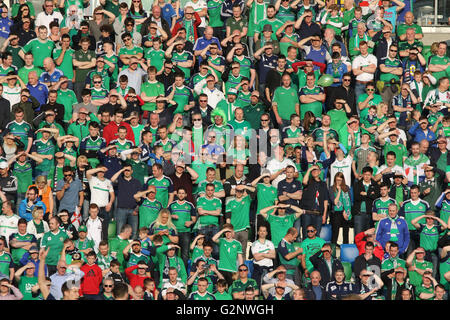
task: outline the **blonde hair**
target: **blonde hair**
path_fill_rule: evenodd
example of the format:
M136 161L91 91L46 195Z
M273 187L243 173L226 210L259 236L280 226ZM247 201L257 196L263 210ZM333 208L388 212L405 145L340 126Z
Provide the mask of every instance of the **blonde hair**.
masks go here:
M35 182L36 184L43 183L47 184L47 177L42 175L38 176L37 176L35 180Z
M88 163L88 158L84 155L80 155L77 159L77 164L81 162L82 161L86 163Z
M32 211L32 215L33 219L37 219L39 216L40 212L44 213L44 211L42 207L35 206Z
M176 228L172 221L171 216L171 214L169 210L165 208L163 208L159 213L156 219L155 218L154 227L156 228L164 224L162 222L162 214L168 214L168 220L166 224L165 225L166 226L170 229L174 229L176 232Z
M380 118L384 116L386 115L382 113L382 108L387 106L387 104L383 102L382 102L378 104L377 107L377 117Z

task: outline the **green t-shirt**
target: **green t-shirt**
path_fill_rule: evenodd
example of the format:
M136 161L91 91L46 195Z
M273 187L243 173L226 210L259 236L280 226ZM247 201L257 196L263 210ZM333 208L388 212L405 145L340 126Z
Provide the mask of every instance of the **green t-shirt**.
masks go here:
M410 284L414 285L416 287L420 286L422 282L422 275L415 271L408 271L409 278L410 280ZM430 262L425 260L422 262L418 262L414 257L413 261L413 265L415 265L417 269L424 270L429 269L433 269L433 264Z
M296 218L295 214L291 214L283 216L278 216L270 214L267 216L267 220L270 225L271 235L271 239L276 249L279 243L283 238L286 234L289 228L293 227Z
M52 140L54 139L50 139L45 142L41 139L33 141L33 145L31 151L36 152L41 155L50 155L54 156L54 155L56 151L56 147L53 141ZM36 169L38 169L41 171L50 171L51 168L54 164L54 160L44 159L43 158L43 162L37 165L36 164Z
M72 90L68 89L64 90L60 89L58 90L57 103L64 104L64 121L67 122L71 120L72 119L73 109L73 105L77 104L78 102L76 95Z
M34 60L34 65L38 67L43 67L43 62L46 57L50 57L52 56L52 52L55 47L55 45L53 41L47 39L47 40L43 41L38 38L36 38L31 40L21 49L26 53L30 52L33 54Z
M209 26L214 27L221 27L224 25L223 21L221 17L221 10L223 2L223 0L216 1L214 0L208 0L207 2L207 6L209 21Z
M403 161L404 157L407 157L408 153L407 149L406 148L402 143L398 143L394 145L390 143L386 143L383 148L383 153L386 160L386 156L389 151L393 151L396 155L396 157L395 164L401 166L399 167L403 167Z
M274 18L272 21L267 18L258 23L258 24L256 27L255 33L261 34L260 35L260 39L264 25L269 24L267 25L271 25L273 31L272 36L271 35L272 40L277 40L276 31L282 27L283 23L281 20Z
M38 79L43 72L43 70L42 69L35 66L30 67L32 68L26 68L28 67L24 66L18 70L18 75L20 78L24 83L28 83L28 74L33 71L35 71L37 74Z
M174 62L181 63L191 61L193 60L193 56L190 52L186 51L179 53L175 51L172 54L172 61ZM191 68L189 68L178 66L184 73L185 75L185 80L187 80L190 78L191 74Z
M151 185L155 186L157 191L156 195L156 199L160 202L163 207L166 208L168 204L169 197L169 193L173 193L173 186L172 182L169 177L164 176L159 180L155 178L152 178L147 181L147 186Z
M201 208L208 211L213 211L218 209L218 208L222 209L222 203L220 199L218 198L213 197L212 199L209 199L205 197L199 197L197 200L197 208ZM218 224L219 216L205 215L201 215L198 220L197 227L199 229L204 226L213 225L218 226Z
M32 168L31 164L28 160L23 164L18 163L20 162L15 161L12 167L12 173L17 179L17 193L26 193L28 189L29 186L33 184L32 173Z
M145 52L144 58L148 61L150 61L150 66L155 66L157 70L158 71L159 71L163 68L163 64L165 59L165 52L161 49L157 50L153 48L148 48Z
M124 272L125 268L125 260L123 255L123 251L128 244L129 244L130 240L124 239L122 239L118 236L110 240L110 251L111 253L116 252L116 259L119 261L120 265L120 272Z
M18 288L23 295L22 301L23 300L42 300L42 296L41 294L36 297L32 297L32 287L38 284L38 278L34 276L28 277L30 276L22 275L19 282Z
M400 59L395 58L392 60L388 57L386 57L386 58L382 60L380 64L384 64L386 66L384 67L395 68L402 67L402 63ZM380 72L380 80L386 82L384 83L388 83L392 79L399 80L399 76L391 73L386 73Z
M237 260L238 254L243 254L241 242L234 240L228 241L224 238L219 238L219 264L218 268L220 271L237 272Z
M314 239L306 238L301 244L301 246L303 250L303 255L305 255L306 265L307 268L310 273L314 269L313 265L309 259L310 257L319 251L326 242L321 238L317 237Z
M236 198L229 201L226 205L226 212L231 214L230 222L234 227L235 232L243 231L250 227L249 221L249 217L251 200L249 194L238 201Z
M49 252L47 256L46 263L47 265L56 266L58 262L59 256L62 250L64 240L68 238L67 234L63 231L59 229L56 234L51 231L49 231L43 235L41 242L41 248L50 248Z
M226 291L225 291L222 293L221 293L217 291L214 295L217 301L218 300L233 300L232 296Z
M31 234L27 233L25 235L21 235L18 231L17 233L14 233L14 240L15 240L19 242L25 242L30 243L37 242L35 236ZM21 248L10 248L10 249L12 253L12 257L15 264L17 265L21 264L19 262L20 260L26 252L29 252L25 249Z
M301 103L300 106L300 116L303 121L304 116L307 111L312 111L315 116L316 117L320 117L322 113L322 102L318 101L314 101L316 102L308 103ZM317 95L325 92L323 90L321 87L315 85L313 88L308 88L307 86L303 87L300 91L299 96L306 95Z
M64 57L62 63L58 66L58 70L59 69L63 72L64 76L67 76L69 80L72 80L74 76L73 65L73 56L75 51L73 49L69 48L64 52ZM59 48L55 48L53 51L53 59L56 61L60 55L63 49Z
M190 232L190 227L185 227L185 222L191 221L191 217L195 215L195 209L192 203L185 201L181 204L178 200L173 202L169 205L169 209L172 215L178 216L178 219L172 218L172 221L176 228L177 232Z
M299 104L299 99L296 88L292 86L288 88L281 86L276 88L274 94L273 98L273 102L277 102L277 108L279 116L284 120L289 120L292 114L296 113L295 106L297 104Z
M405 260L402 259L397 257L395 258L390 257L388 258L383 260L382 263L381 268L382 266L382 272L397 268L397 267L401 267L400 266L406 269L406 264Z
M145 93L147 97L153 97L165 94L164 89L164 85L161 83L157 81L153 83L147 81L147 82L141 84L141 92ZM156 108L156 103L152 102L146 102L142 107L143 112L144 111L154 111Z
M278 199L277 190L274 186L270 185L268 186L262 183L258 183L256 186L257 195L256 193L257 201L257 211L258 215L260 211L265 208L274 205L276 200ZM273 210L268 212L269 216L275 210Z
M96 57L95 52L91 50L87 50L85 53L82 49L78 49L80 50L75 51L73 56L77 61L84 62L89 62ZM81 69L77 67L75 67L76 72L75 75L75 81L84 83L87 75L92 69L93 68L87 69Z
M404 217L408 225L408 230L416 230L414 226L412 225L411 221L417 217L418 217L425 214L425 212L429 209L429 205L426 201L419 199L417 204L414 204L411 199L409 199L403 203L402 209L404 213ZM425 218L421 218L418 223L420 224L424 224L425 222Z

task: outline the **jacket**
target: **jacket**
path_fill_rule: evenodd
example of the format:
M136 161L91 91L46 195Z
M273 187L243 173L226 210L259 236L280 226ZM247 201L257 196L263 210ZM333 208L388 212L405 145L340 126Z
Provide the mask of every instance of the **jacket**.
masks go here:
M354 293L353 284L349 282L344 282L341 284L337 284L336 281L331 281L333 282L329 282L326 286L327 300L341 300L343 296L344 297L346 296Z
M130 140L131 141L135 141L134 135L133 131L131 127L128 123L122 121L118 126L114 121L111 121L103 130L103 138L104 138L107 145L113 140L117 138L116 134L117 134L119 126L125 126L127 128L127 132L126 139Z
M405 252L408 247L410 239L410 234L406 220L402 217L398 216L396 221L398 230L399 230L397 243L399 246L399 253L401 254ZM380 220L376 230L376 239L381 243L384 249L387 242L390 241L391 235L390 230L391 232L391 221L389 217Z
M389 193L388 193L390 198L391 197L392 199L396 199L396 195L395 184L392 184L390 187ZM401 184L401 186L403 190L403 199L404 201L408 199L409 190L407 186L403 184Z
M367 269L369 266L371 271L381 270L381 259L374 255L373 255L371 259L367 260L366 259L363 254L362 254L357 257L356 258L353 265L353 271L357 280L359 280L359 275L363 269Z
M32 260L30 257L30 253L28 252L26 252L22 257L19 262L22 266L24 266L28 263L31 262L35 265L35 269L34 276L38 278L38 274L40 261L39 259L35 260ZM46 275L48 274L48 269L46 264L44 267L45 276Z
M367 191L367 195L364 196L359 193L366 191L363 184L363 180L361 179L355 184L354 189L354 203L352 209L352 216L358 215L362 212L360 212L362 202L365 202L366 206L366 214L372 216L371 212L372 206L373 201L379 197L379 189L377 184L372 180L371 181L369 187Z
M80 294L82 295L86 294L93 295L99 294L100 289L99 288L103 278L102 271L100 267L96 264L91 265L85 264L79 269L84 272L84 276L82 279L80 287Z
M144 288L144 279L149 278L146 276L142 276L135 274L131 273L138 268L138 265L133 265L135 266L131 266L125 269L125 273L129 281L130 285L133 289L138 285Z
M28 205L28 200L26 199L22 200L19 206L19 215L21 218L25 218L28 222L29 221L33 219L32 214L32 212L35 206L40 206L43 208L44 212L46 212L46 208L45 204L41 201L40 201L38 197L38 200L34 202L34 203L30 208Z
M39 242L41 238L42 238L44 234L50 230L47 222L43 220L42 222L44 227L44 233L41 233L38 234L35 226L33 220L30 220L27 225L27 233L29 233L34 235Z
M309 258L314 267L314 269L320 272L321 278L320 282L321 286L325 286L326 284L334 279L334 275L336 271L343 268L341 261L338 259L333 257L332 260L332 268L331 275L328 266L325 260L322 255L322 253L320 250L317 252Z
M149 16L142 24L140 33L142 37L142 38L149 33L149 31L148 26L149 26L151 21L153 21L153 17L154 16L150 15ZM169 36L171 34L170 27L169 23L164 19L161 16L160 20L162 28Z
M11 117L10 108L10 102L6 99L2 97L0 97L0 130L4 131L3 130L7 127L6 126L10 121L10 115Z
M308 300L317 300L316 295L313 289L312 290L312 285L310 282L307 287L305 289L305 299ZM327 294L325 289L321 284L320 287L322 294L321 300L327 300Z

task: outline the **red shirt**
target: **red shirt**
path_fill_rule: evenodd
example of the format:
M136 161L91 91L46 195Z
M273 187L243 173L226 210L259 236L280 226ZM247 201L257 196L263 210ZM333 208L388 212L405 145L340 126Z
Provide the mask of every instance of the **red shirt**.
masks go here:
M96 264L91 265L85 264L79 269L85 273L81 281L80 290L80 295L88 294L93 295L99 294L103 276L101 268Z
M146 275L143 276L136 274L131 273L138 268L138 265L134 265L136 266L132 266L125 269L125 273L128 279L129 279L130 285L133 289L138 285L144 288L144 281L146 278L150 278Z
M127 132L126 139L127 139L133 142L135 141L134 135L133 131L131 127L128 123L122 121L118 126L115 121L111 121L104 129L103 132L103 137L106 141L107 146L112 140L113 140L118 138L117 134L119 126L123 126L127 128Z

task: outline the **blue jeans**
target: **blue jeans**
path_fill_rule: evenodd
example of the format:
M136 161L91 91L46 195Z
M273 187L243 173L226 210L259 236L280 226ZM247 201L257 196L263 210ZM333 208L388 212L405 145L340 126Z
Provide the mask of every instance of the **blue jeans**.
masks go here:
M365 89L366 85L362 83L356 82L355 83L355 96L358 97L363 94L365 93ZM357 106L356 110L357 108L358 117L360 113L360 112L359 108Z
M117 208L116 217L117 234L118 236L123 225L127 224L127 223L131 225L133 230L132 239L136 239L137 235L138 223L138 215L133 215L133 213L134 209L124 208Z
M178 244L181 248L181 257L186 267L189 259L189 252L191 237L191 233L189 232L179 232L178 234L179 242Z
M307 238L307 234L306 230L309 224L310 225L314 225L317 231L315 235L319 235L321 230L322 222L322 215L305 214L301 216L302 236L302 238L305 239Z
M354 216L354 235L356 235L365 230L369 229L369 224L370 222L369 215L365 213L361 213L359 214Z
M218 253L219 253L217 244L215 243L211 240L214 235L219 232L219 227L214 225L209 225L199 229L198 232L205 235L205 239L206 241L210 241L213 245L213 257L217 259L218 257Z

